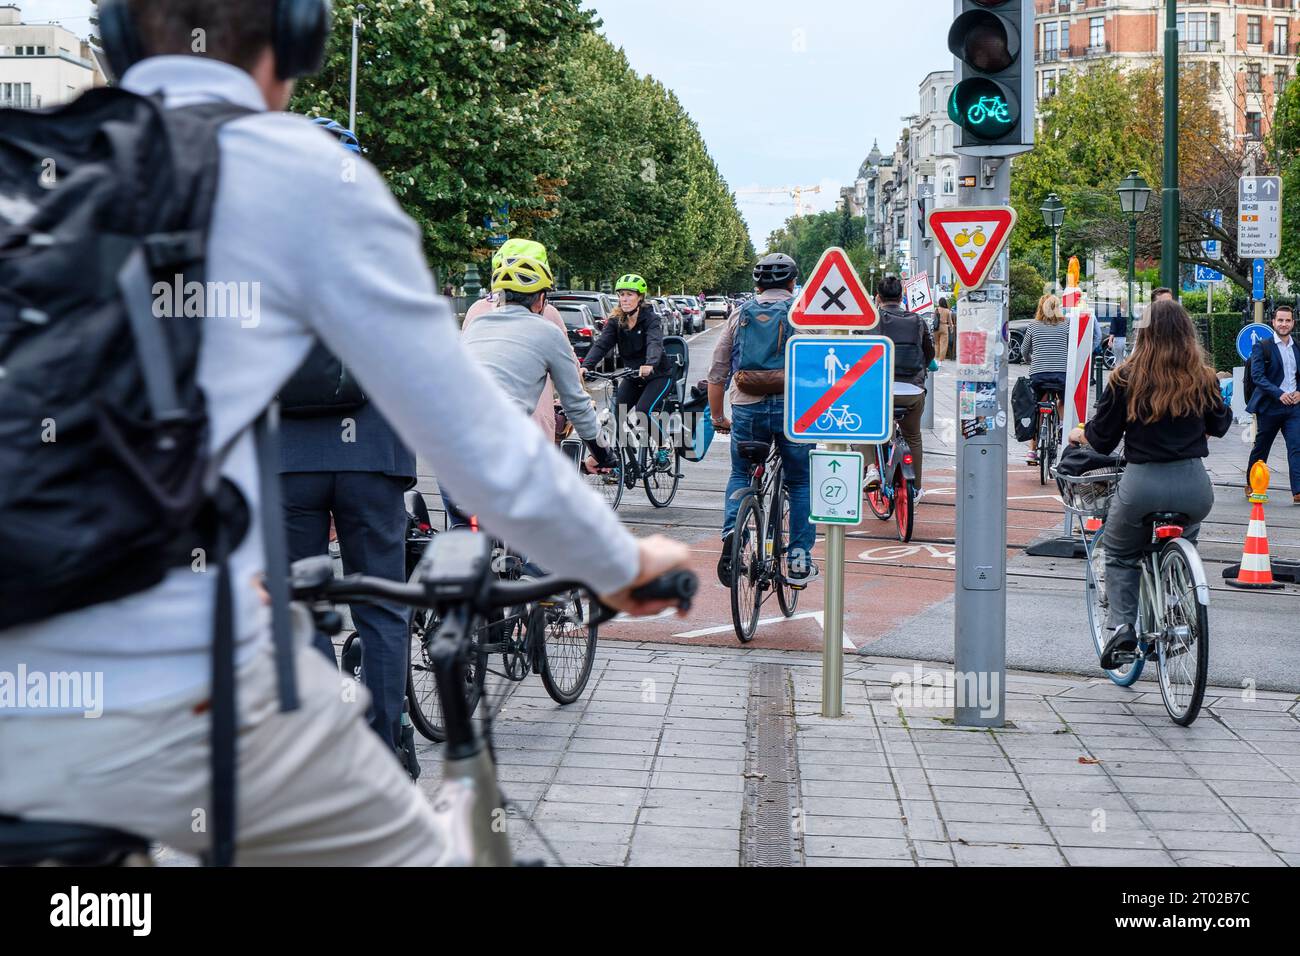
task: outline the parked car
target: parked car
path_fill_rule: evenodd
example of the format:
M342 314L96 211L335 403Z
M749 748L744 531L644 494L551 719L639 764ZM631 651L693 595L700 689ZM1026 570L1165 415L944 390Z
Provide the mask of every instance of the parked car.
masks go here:
M711 296L706 299L704 311L706 319L726 319L731 310L731 305L728 299L723 296Z
M564 321L570 342L579 360L584 360L594 343L597 332L597 323L588 305L572 302L559 302L554 305Z
M703 311L697 299L687 296L674 296L669 299L679 308L688 327L687 331L691 333L702 331L705 325Z
M604 319L613 314L617 306L617 300L611 295L595 291L575 290L565 290L548 293L548 302L557 306L562 302L574 302L587 305L590 309L598 327L602 324Z
M654 297L647 300L661 319L665 335L681 335L683 328L682 314L666 299L662 297Z

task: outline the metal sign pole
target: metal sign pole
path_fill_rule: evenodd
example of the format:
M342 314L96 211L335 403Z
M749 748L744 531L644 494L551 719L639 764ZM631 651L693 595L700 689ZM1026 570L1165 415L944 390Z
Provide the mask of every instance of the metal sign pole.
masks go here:
M1007 479L1008 369L1006 360L1007 272L1004 268L979 291L966 294L958 311L959 337L957 520L955 543L958 559L955 598L955 723L971 727L1002 727L1005 722ZM985 332L995 324L998 330L995 348L996 382L962 380L960 345L964 332ZM1010 163L1002 160L994 177L992 203L1004 205L1009 203ZM981 158L962 156L960 174L981 176ZM985 205L984 199L962 205Z
M824 619L822 717L838 718L843 716L843 675L844 669L843 648L846 530L843 525L831 525L826 527L826 559L827 577L824 592ZM834 442L826 446L828 450L838 452L852 451L851 446ZM829 334L836 336L849 336L848 331L836 331ZM855 492L860 496L862 492L860 484Z

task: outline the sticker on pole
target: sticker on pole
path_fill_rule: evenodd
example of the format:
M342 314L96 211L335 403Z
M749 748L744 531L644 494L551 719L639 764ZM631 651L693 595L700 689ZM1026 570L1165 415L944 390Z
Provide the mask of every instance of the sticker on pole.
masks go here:
M861 505L864 468L864 455L856 452L834 452L815 450L810 452L810 475L811 506L809 522L815 524L859 525L862 521Z
M790 338L786 348L785 434L791 441L885 443L892 435L894 344L889 338L877 336L801 336Z
M1007 241L1018 217L1012 207L964 207L935 210L928 216L931 233L962 286L968 291L977 290L984 284Z
M790 312L790 322L798 329L841 329L870 330L878 324L878 316L864 285L843 249L835 247L825 252L816 266L810 279L801 290Z

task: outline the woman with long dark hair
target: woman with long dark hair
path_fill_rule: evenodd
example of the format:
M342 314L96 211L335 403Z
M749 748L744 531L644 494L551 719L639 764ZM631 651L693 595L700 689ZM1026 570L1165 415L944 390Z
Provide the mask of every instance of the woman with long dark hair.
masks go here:
M1105 523L1107 624L1114 632L1101 657L1102 669L1112 670L1124 663L1115 656L1135 653L1141 555L1150 534L1143 517L1159 511L1187 514L1189 521L1183 536L1195 543L1202 522L1215 502L1211 483L1202 461L1208 454L1207 436L1224 437L1232 423L1232 413L1224 406L1215 372L1207 363L1189 315L1179 303L1171 300L1153 302L1144 318L1133 355L1113 372L1092 420L1071 432L1070 441L1087 444L1102 454L1111 454L1123 440L1127 465Z

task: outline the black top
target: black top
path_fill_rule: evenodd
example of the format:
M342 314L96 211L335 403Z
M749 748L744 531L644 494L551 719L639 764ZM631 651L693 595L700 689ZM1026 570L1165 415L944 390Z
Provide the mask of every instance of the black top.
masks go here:
M1121 312L1112 317L1110 324L1110 334L1118 338L1127 338L1127 317Z
M621 326L617 313L606 320L599 335L584 359L583 364L587 369L595 368L604 357L617 346L619 363L622 368L633 369L648 365L654 367L656 374L664 374L669 366L663 347L664 334L660 318L647 302L641 306L636 326L630 330Z
M1208 457L1207 434L1220 438L1227 434L1234 418L1219 396L1204 417L1188 416L1161 419L1151 424L1127 421L1127 392L1113 382L1107 386L1091 421L1085 425L1085 434L1090 447L1103 454L1111 454L1123 438L1125 445L1124 458L1131 463L1161 463Z

